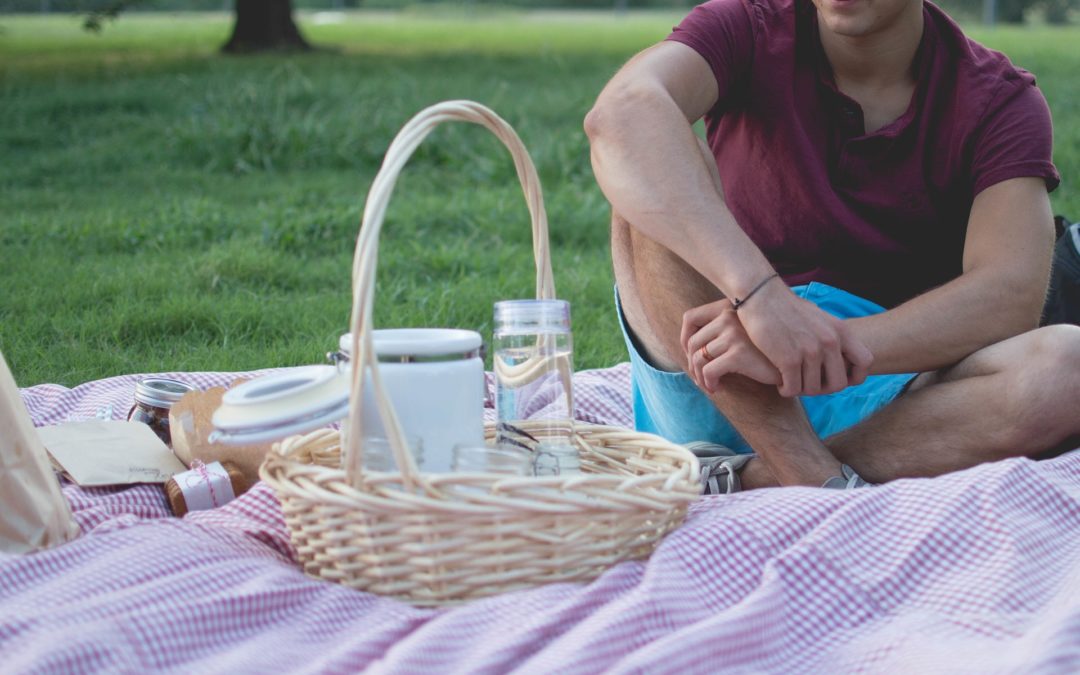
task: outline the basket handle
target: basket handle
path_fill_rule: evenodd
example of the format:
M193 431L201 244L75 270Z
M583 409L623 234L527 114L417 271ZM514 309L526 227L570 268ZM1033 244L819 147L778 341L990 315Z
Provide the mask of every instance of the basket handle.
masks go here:
M536 274L536 294L539 299L556 298L549 249L547 220L538 176L527 150L511 126L488 108L476 102L458 100L439 103L420 111L401 129L391 144L368 193L353 261L353 301L350 320L353 358L348 430L343 440L345 469L348 482L355 486L362 474L361 422L361 405L364 387L364 372L370 368L375 401L406 489L412 490L418 482L429 492L435 491L422 476L407 446L400 422L383 386L374 349L372 320L379 235L393 188L404 165L427 135L443 122L460 121L481 125L493 133L510 151L530 214Z

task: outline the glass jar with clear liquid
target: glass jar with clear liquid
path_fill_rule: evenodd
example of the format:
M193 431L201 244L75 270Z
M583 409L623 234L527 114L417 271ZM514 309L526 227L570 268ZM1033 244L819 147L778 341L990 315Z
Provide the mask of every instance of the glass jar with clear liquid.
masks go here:
M573 425L572 360L573 352L569 302L561 300L512 300L495 303L493 346L493 367L495 375L497 424L497 444L501 447L525 448L536 454L554 449L577 452L572 440Z

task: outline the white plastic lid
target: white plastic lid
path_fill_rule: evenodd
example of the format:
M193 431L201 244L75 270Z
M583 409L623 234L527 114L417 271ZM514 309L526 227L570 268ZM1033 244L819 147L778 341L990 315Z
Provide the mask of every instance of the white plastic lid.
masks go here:
M348 415L349 381L348 371L331 366L306 366L257 378L233 388L224 394L221 405L212 416L216 440L225 443L243 444L268 441L311 430L342 419Z
M373 331L372 337L376 353L381 358L419 357L426 358L442 357L466 359L475 356L482 344L482 336L474 331L458 329L434 328L402 328L400 329L380 329ZM347 332L339 338L339 348L343 354L351 356L352 334Z

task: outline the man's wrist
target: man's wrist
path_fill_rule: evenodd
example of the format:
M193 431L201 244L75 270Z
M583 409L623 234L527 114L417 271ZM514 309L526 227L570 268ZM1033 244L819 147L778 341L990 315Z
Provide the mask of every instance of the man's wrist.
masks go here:
M772 281L779 278L779 273L773 271L756 284L743 296L737 296L731 299L733 310L737 311L744 306L747 302L761 291L767 285Z
M731 270L723 288L726 297L734 304L737 299L745 303L753 292L755 298L762 299L767 295L771 295L772 286L779 285L771 278L779 273L766 263L761 265L748 265L749 270Z

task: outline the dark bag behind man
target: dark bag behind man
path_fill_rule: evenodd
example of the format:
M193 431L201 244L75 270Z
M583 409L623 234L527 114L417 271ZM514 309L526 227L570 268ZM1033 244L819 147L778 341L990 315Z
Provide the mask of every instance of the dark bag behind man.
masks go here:
M1059 216L1055 219L1058 227L1058 238L1055 246L1048 297L1043 312L1042 325L1067 323L1080 325L1080 223L1071 224L1064 218Z

